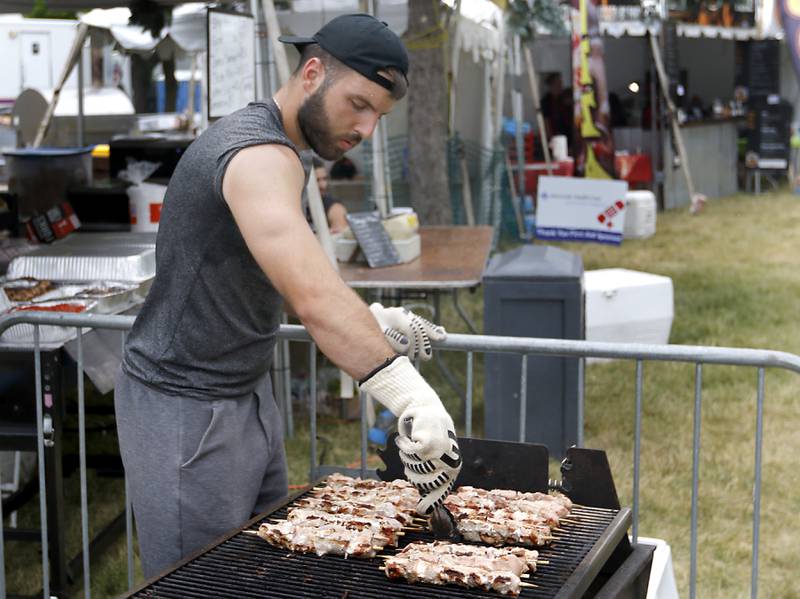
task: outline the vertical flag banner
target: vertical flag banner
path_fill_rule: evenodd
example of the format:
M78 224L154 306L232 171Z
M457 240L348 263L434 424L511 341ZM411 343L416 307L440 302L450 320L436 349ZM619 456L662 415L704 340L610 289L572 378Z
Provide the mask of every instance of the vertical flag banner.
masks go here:
M785 34L785 38L788 45L795 72L800 81L800 0L778 0L781 21Z
M610 119L610 109L604 61L604 49L599 30L597 7L594 0L572 0L572 62L575 139L573 154L575 158L574 176L609 180L614 178L614 145Z

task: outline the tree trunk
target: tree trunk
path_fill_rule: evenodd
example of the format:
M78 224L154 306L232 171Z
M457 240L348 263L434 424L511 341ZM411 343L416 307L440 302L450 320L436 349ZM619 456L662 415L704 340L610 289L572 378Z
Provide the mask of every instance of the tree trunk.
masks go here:
M410 200L423 225L451 224L452 220L451 202L448 180L446 147L447 131L446 104L447 100L445 80L444 57L445 35L440 25L441 2L416 0L408 3L408 27L405 35L410 61L408 104L408 148Z

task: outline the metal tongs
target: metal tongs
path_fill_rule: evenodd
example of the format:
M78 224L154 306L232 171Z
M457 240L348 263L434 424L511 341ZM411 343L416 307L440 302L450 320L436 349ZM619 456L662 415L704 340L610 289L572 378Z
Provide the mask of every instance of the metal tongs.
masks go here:
M431 530L435 538L455 542L463 542L463 537L458 530L456 521L454 517L447 507L440 503L435 505L429 515Z

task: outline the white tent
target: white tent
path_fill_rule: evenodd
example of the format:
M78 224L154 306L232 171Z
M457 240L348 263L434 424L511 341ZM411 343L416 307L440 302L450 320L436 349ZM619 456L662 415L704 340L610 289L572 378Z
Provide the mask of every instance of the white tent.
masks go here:
M171 55L176 49L190 54L205 51L206 45L206 5L202 3L188 3L174 8L172 14L172 23L162 31L160 36L156 38L139 26L129 25L130 12L127 8L95 9L81 16L80 20L93 28L106 29L124 51L149 53L155 51L162 55Z
M461 0L461 18L458 29L459 45L466 52L471 52L476 62L480 57L491 61L500 50L502 40L499 32L503 16L502 11L498 6L489 0ZM282 31L288 31L295 35L311 35L327 22L337 16L360 11L358 0L294 0L291 10L277 11ZM407 27L408 0L381 0L378 4L376 16L387 24L395 33L402 35ZM455 4L454 0L442 0L452 8Z

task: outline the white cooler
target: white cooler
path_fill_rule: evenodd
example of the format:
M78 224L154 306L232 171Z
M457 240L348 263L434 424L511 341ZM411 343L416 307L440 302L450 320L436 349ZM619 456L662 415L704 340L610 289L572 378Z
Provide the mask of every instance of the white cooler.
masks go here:
M656 230L657 205L655 195L650 191L642 190L627 192L625 201L623 237L630 239L641 239L650 237L655 234Z
M668 277L618 268L589 271L584 272L586 341L626 342L661 344L668 343L674 313L672 280Z

